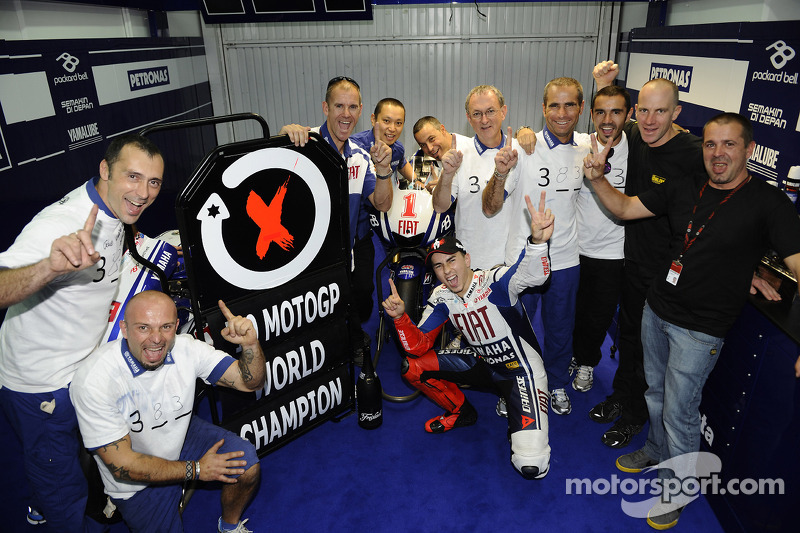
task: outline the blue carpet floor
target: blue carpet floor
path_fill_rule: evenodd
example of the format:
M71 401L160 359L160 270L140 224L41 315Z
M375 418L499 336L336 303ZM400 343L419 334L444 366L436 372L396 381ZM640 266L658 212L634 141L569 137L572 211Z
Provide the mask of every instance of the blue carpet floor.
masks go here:
M621 500L644 501L650 494L623 494L640 476L621 472L615 466L616 457L643 446L647 428L626 448L618 451L604 446L599 439L607 427L589 420L588 411L609 394L617 361L608 357L610 340L606 341L603 360L595 371L594 387L585 394L568 389L574 409L569 416L550 415L551 468L544 480L526 481L511 467L505 420L495 414L496 397L475 391L465 392L479 413L478 424L439 435L426 434L423 423L442 412L423 396L405 404L384 402L384 423L373 431L361 430L353 416L325 424L262 459L262 481L258 493L244 515L251 520L247 525L256 532L357 532L372 533L533 531L574 532L606 532L653 531L642 518L629 518L621 509ZM0 410L0 463L4 482L0 488L1 532L43 532L44 526L30 526L25 519L28 494L17 441ZM183 516L186 532L215 532L220 510L218 487L210 484L195 491ZM676 531L714 533L723 531L703 495L684 510ZM400 379L400 358L392 342L386 343L377 370L385 390L394 395L407 394L411 388ZM577 493L571 480L591 480L593 494ZM375 332L377 324L377 306L364 330ZM114 524L113 533L128 532L124 524ZM208 414L205 400L199 405L201 417ZM617 480L618 491L609 490Z
M525 481L510 464L505 421L494 413L496 399L485 393L466 391L479 413L478 424L439 435L425 434L423 422L439 413L437 407L423 397L406 404L384 403L384 425L370 432L359 428L353 415L337 423L327 423L262 459L262 482L258 494L246 513L251 528L258 532L325 532L354 531L378 533L433 531L448 532L530 531L605 532L652 531L643 519L630 518L621 511L620 500L642 501L648 496L637 494L567 494L568 479L590 479L601 493L606 491L609 481L639 478L616 470L614 462L618 455L642 446L646 433L638 435L631 446L621 452L604 446L599 439L605 427L588 419L588 410L608 394L616 364L605 347L604 358L596 370L594 388L585 394L569 390L574 412L567 416L550 415L551 471L542 481ZM44 529L26 524L27 489L19 458L20 448L0 413L0 463L4 480L1 499L4 532L31 532ZM219 515L219 493L213 485L196 491L183 515L186 532L212 531ZM723 531L703 496L685 509L676 530L691 532ZM385 388L393 394L404 394L408 387L399 379L399 356L390 342L384 351L377 369ZM116 524L112 532L129 531L123 524Z

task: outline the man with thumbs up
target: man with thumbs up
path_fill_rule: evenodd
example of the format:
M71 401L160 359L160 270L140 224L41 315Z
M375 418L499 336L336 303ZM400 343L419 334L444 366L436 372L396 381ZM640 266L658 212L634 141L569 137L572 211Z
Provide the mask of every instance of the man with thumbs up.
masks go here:
M495 86L481 85L471 89L465 102L466 116L476 135L470 138L457 134L453 137L450 148L441 158L443 170L438 183L433 192L433 207L438 212L444 212L457 200L455 215L456 235L470 252L474 267L489 268L504 262L504 246L508 232L509 211L488 218L481 210L482 193L492 175L495 154L510 142L513 149L519 148L518 143L503 132L502 125L507 113L503 95Z
M572 335L579 278L579 257L576 208L578 195L583 183L582 163L590 148L589 136L574 131L584 107L583 90L580 82L572 78L561 77L550 81L545 87L542 107L546 126L538 133L535 152L531 156L507 146L497 153L495 160L496 165L483 200L483 212L490 216L498 217L505 211L510 228L505 250L505 264L513 264L524 248L528 230L528 214L523 199L526 194L535 197L542 191L547 191L547 204L559 221L550 242L550 250L553 272L550 283L543 290L529 291L522 295L522 302L532 319L540 300L545 337L542 356L547 370L551 396L551 407L556 414L565 415L571 413L571 403L565 389L569 379L569 368L572 357ZM504 208L504 197L517 189L511 200Z

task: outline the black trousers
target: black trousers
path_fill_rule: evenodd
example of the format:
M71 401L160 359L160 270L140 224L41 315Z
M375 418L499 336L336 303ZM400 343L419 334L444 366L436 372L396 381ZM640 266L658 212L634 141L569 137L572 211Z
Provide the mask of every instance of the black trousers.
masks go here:
M622 422L632 424L644 424L649 418L644 395L647 388L643 367L643 351L641 339L641 328L643 309L647 293L653 280L651 272L645 271L639 264L629 261L625 261L623 282L621 291L619 353L619 365L614 377L612 398L620 402L622 406Z
M364 334L360 324L366 322L371 316L373 305L374 279L375 271L374 263L375 259L375 250L372 240L372 231L364 237L354 243L353 252L354 269L351 273L351 293L353 300L353 304L349 321L349 326L352 344L354 349L361 347L364 342Z
M573 333L573 354L578 364L586 366L597 366L602 358L601 348L616 311L620 296L624 259L597 259L580 255L580 277L576 303L575 327Z

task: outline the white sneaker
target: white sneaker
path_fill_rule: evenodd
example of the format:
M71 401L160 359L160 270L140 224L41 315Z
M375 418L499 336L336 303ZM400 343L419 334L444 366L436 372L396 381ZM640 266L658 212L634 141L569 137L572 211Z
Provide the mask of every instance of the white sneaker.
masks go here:
M570 413L572 408L570 400L564 388L550 390L550 400L551 408L555 414L562 415L566 415Z
M573 357L572 356L568 369L568 373L571 377L579 365L578 364L575 358Z
M34 508L29 506L27 514L27 522L32 525L37 525L46 523L46 519L41 512Z
M498 416L507 418L508 416L507 405L505 399L502 397L500 397L496 405L496 412Z
M250 519L245 519L238 522L236 529L222 529L222 522L220 516L218 523L218 533L254 533L245 527L245 523Z
M447 344L446 349L450 350L450 349L454 350L459 349L461 349L462 341L462 335L463 334L459 333Z
M587 392L593 387L593 367L586 365L579 365L577 368L577 372L572 384L573 389L580 392Z

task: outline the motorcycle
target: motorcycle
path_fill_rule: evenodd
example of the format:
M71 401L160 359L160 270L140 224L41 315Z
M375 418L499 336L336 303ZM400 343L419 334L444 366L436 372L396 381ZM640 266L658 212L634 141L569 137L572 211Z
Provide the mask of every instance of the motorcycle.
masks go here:
M426 156L416 156L411 160L417 180L411 184L400 177L394 192L391 208L385 213L371 211L370 222L375 233L383 245L386 256L376 269L375 280L378 302L383 302L383 270L387 268L400 296L405 303L406 312L415 323L419 322L428 297L434 286L435 278L425 267L426 250L433 242L454 231L454 206L442 214L434 211L430 180L435 177L436 160ZM377 366L382 349L391 332L383 309L379 305L379 321L374 365ZM418 397L419 391L406 396L394 396L383 391L383 398L393 402L406 402Z

